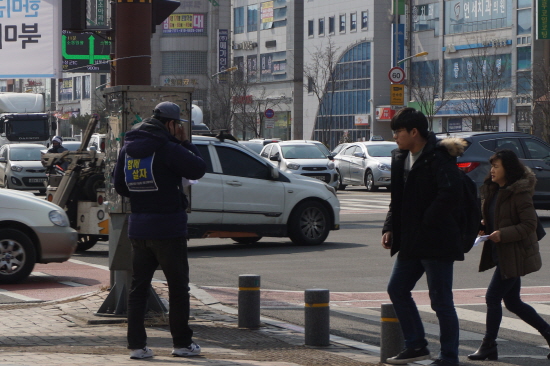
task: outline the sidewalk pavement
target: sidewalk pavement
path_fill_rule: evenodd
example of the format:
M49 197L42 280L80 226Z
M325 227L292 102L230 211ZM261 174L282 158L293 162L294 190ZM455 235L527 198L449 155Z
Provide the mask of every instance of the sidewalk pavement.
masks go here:
M156 353L154 358L143 360L131 360L126 345L126 325L123 318L94 315L109 294L105 289L75 297L54 301L35 303L24 303L0 305L0 365L19 366L102 365L106 366L143 364L147 362L156 365L173 365L178 364L218 366L293 366L297 365L312 366L330 365L371 366L379 363L378 348L336 337L331 337L331 345L327 347L309 347L304 345L304 335L301 328L270 319L262 318L262 327L258 330L238 329L236 309L224 306L197 287L191 285L191 327L194 331L194 339L202 348L201 356L188 358L170 356L172 346L166 318L161 315L148 320L148 345ZM167 285L163 282L154 282L153 286L161 298L167 299Z

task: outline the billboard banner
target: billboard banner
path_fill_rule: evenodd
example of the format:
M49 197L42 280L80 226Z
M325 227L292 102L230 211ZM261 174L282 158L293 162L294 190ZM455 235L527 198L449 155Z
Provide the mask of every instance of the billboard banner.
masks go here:
M163 22L162 31L164 33L205 33L205 14L172 14Z
M61 36L61 1L57 0L0 0L0 78L61 78L61 52L60 48Z

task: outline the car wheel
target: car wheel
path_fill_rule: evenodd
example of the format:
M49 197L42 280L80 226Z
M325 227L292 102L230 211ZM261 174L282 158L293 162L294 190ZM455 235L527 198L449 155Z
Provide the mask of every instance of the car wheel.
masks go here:
M289 236L294 244L303 245L318 245L323 243L329 234L330 228L330 217L328 211L321 203L314 201L300 203L295 209L289 218L288 226Z
M345 190L346 186L346 185L343 184L342 180L342 176L338 170L338 178L339 184L337 188L339 190Z
M36 251L30 238L24 233L15 229L0 229L0 282L5 284L18 282L28 277L32 271L36 262Z
M89 235L79 235L78 238L77 247L76 251L85 251L92 248L97 242L97 238Z
M367 170L365 177L364 184L368 192L373 192L378 190L378 187L374 185L374 178L372 172L373 171Z
M240 244L252 244L257 242L263 237L236 237L230 239Z
M100 174L96 174L87 178L87 179L84 185L84 193L87 197L90 200L95 201L97 198L97 192L98 188L105 188L105 180L104 175Z

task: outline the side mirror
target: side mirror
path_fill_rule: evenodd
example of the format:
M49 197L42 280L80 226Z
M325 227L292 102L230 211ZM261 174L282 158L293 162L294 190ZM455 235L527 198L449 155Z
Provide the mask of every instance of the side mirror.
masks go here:
M361 158L365 159L366 157L366 155L362 152L356 152L352 155L355 157Z
M328 155L327 158L332 161L333 159L334 161L334 156L332 155Z
M273 155L268 159L272 161L277 161L277 162L281 161L279 153L277 153Z
M6 162L6 158L4 157L0 157L0 163L5 163Z
M274 167L270 165L268 165L268 167L270 171L270 175L273 180L275 180L279 179L279 170Z

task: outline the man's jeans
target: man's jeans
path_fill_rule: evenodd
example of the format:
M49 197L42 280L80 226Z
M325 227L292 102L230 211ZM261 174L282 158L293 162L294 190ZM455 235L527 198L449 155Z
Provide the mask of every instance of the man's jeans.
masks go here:
M147 343L147 336L144 323L150 286L155 271L160 264L167 280L169 291L169 318L170 330L172 335L174 348L188 347L192 342L192 331L188 325L190 309L189 288L189 270L186 241L185 237L161 240L132 240L132 253L133 269L132 284L128 299L128 349L143 349Z
M521 319L542 333L549 327L549 324L538 314L534 308L522 301L520 297L521 283L521 277L502 279L501 274L500 267L497 266L494 273L486 293L487 314L486 317L486 338L496 341L502 318L502 299L508 310L515 314Z
M439 320L441 350L438 357L452 363L458 363L459 329L458 319L454 305L452 289L454 261L405 259L397 257L388 286L388 292L401 326L404 336L406 348L417 349L427 345L424 328L416 305L411 295L412 290L419 279L426 273L431 305Z

